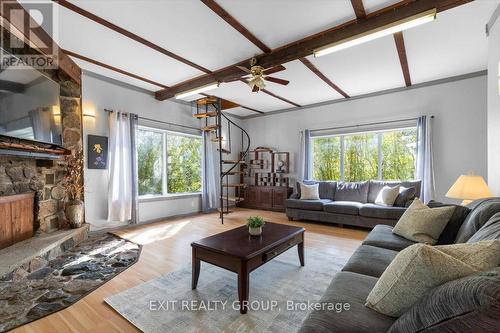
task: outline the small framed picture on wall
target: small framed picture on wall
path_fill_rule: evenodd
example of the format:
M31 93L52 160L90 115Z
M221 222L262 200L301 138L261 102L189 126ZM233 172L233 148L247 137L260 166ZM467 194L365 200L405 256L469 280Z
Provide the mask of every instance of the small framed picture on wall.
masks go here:
M87 139L88 145L87 149L88 163L88 169L107 169L108 157L108 137L104 136L88 135L88 141Z

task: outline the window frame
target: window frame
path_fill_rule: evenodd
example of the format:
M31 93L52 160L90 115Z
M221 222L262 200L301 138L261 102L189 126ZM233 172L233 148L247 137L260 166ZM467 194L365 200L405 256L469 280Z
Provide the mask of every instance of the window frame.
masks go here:
M345 137L350 136L367 134L372 133L376 134L377 140L377 151L378 155L377 162L377 180L384 181L383 176L382 164L383 164L382 142L383 134L387 132L403 131L412 129L418 132L418 127L416 125L412 126L391 127L386 129L382 129L358 131L348 131L339 133L311 136L310 141L310 154L308 157L309 161L308 163L311 167L310 178L314 180L314 147L314 140L318 138L323 138L340 137L340 154L339 158L340 170L340 179L330 181L345 181ZM418 136L416 139L416 143L418 146ZM416 150L415 155L419 154ZM416 174L416 164L415 166L415 172ZM416 176L414 173L414 179Z
M200 133L199 135L177 131L175 131L148 126L140 125L136 129L153 132L162 134L162 194L147 194L138 196L139 202L150 202L162 200L168 200L180 198L197 197L201 196L202 190L194 192L168 193L168 158L167 137L169 134L179 136L189 137L199 139L203 145L203 135ZM200 164L200 169L201 177L203 174L203 155Z

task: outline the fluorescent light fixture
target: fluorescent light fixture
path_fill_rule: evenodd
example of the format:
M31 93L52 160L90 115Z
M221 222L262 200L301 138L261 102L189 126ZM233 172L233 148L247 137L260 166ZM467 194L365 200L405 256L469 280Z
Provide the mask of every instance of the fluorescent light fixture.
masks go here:
M196 88L183 92L175 94L175 98L177 99L181 99L190 96L207 91L217 88L219 85L218 81L210 84Z
M357 35L345 39L322 47L314 50L313 52L315 57L319 57L331 53L357 45L379 38L409 29L432 21L436 18L436 10L435 8L406 18Z

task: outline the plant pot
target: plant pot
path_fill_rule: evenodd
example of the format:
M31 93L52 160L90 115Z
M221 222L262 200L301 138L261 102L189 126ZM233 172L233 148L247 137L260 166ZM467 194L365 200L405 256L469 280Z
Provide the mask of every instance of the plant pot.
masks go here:
M254 228L249 227L249 234L253 236L260 236L262 233L262 227Z
M79 200L75 200L73 201L69 201L66 206L65 211L65 213L71 227L72 228L77 228L81 227L84 221L84 209L83 202Z

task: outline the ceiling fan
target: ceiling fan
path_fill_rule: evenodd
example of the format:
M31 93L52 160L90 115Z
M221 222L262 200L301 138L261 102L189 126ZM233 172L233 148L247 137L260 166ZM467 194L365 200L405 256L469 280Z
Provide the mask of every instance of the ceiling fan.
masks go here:
M252 58L250 62L250 69L242 66L235 66L247 74L239 78L227 81L228 82L236 81L243 79L251 88L253 92L258 92L266 87L265 81L267 81L283 85L286 85L290 82L287 80L281 79L274 77L268 75L282 71L286 69L284 66L280 65L268 68L267 69L257 64L256 58Z

